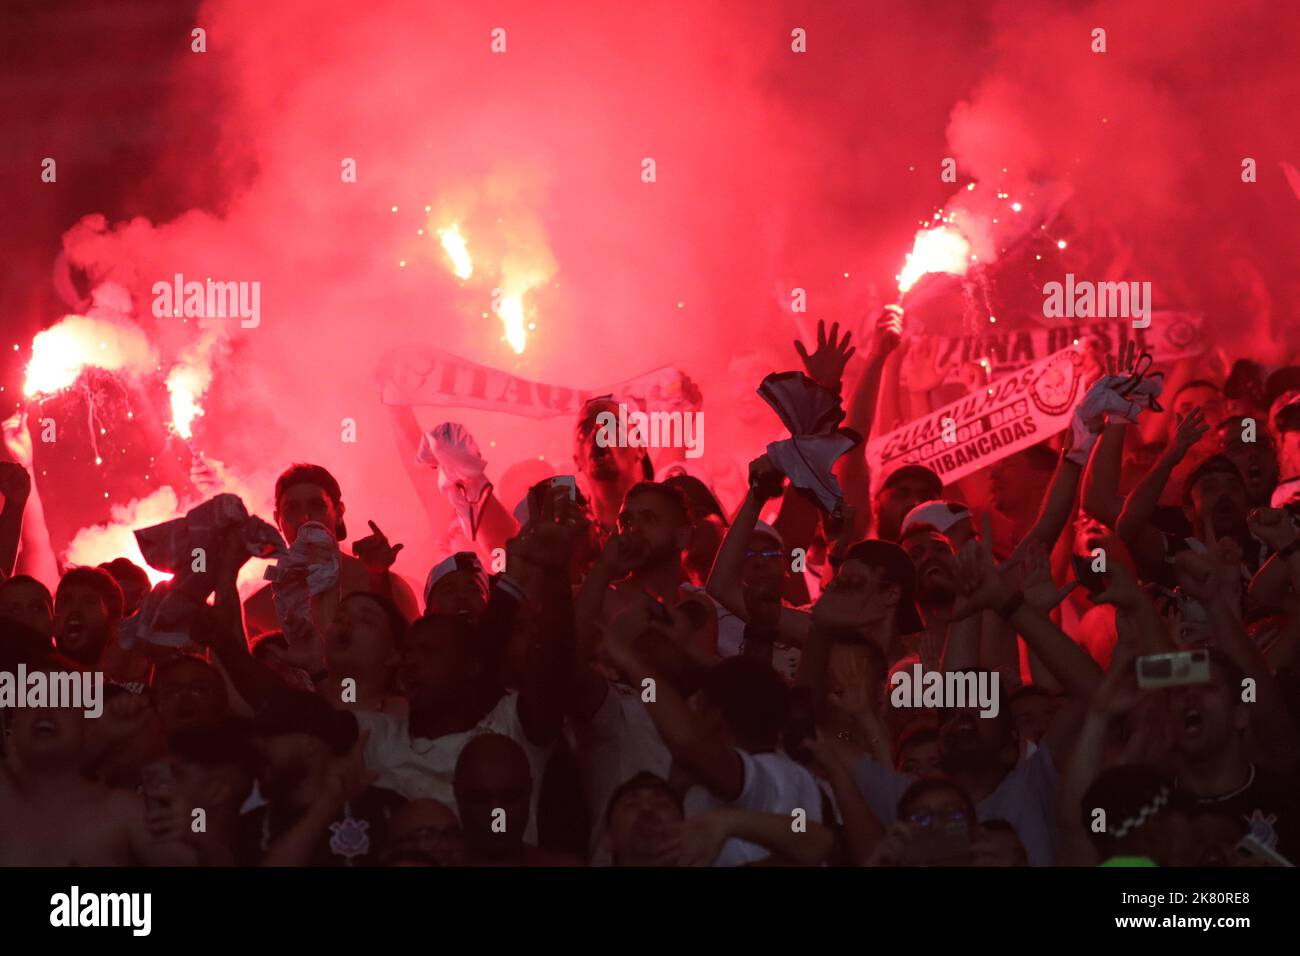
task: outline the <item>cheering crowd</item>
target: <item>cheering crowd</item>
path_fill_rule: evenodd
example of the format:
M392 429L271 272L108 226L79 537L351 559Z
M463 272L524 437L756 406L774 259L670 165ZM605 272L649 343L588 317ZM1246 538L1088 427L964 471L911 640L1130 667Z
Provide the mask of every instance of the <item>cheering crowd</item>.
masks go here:
M32 489L32 447L25 425L7 425L0 474L0 670L103 672L103 715L52 707L5 707L0 789L0 862L9 865L571 866L802 865L819 866L1279 865L1300 855L1300 804L1295 780L1300 689L1300 368L1206 353L1153 368L1137 351L1093 338L1081 350L1072 426L948 484L921 463L873 475L863 441L837 460L838 503L830 509L767 454L754 454L741 500L725 500L671 450L610 444L598 423L621 399L592 399L573 423L574 474L538 480L517 507L485 486L470 504L462 551L429 555L422 594L391 570L400 547L376 528L348 545L347 493L322 464L288 464L274 486L274 524L297 569L241 599L237 577L256 549L234 529L211 535L191 612L162 642L147 639L160 592L131 560L60 569L33 533L58 497ZM917 418L981 383L945 384L923 340L903 341L898 311L885 311L861 352L834 326L798 349L800 386L842 402L845 426L864 438Z

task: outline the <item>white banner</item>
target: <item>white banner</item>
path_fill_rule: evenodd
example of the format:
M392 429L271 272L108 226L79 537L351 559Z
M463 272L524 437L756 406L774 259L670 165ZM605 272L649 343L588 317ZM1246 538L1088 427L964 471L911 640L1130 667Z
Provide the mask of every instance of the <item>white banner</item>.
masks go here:
M1017 331L1001 330L991 324L989 331L976 335L939 337L936 366L945 371L945 382L959 382L963 365L987 358L991 376L1007 375L1071 345L1077 340L1081 345L1095 336L1106 354L1117 355L1130 340L1136 341L1139 352L1148 351L1156 364L1201 354L1204 346L1201 334L1202 316L1196 313L1168 311L1153 311L1149 328L1134 329L1131 319L1095 320L1080 322L1064 322L1047 327Z
M921 464L935 471L947 485L1006 456L1048 438L1067 427L1074 408L1082 394L1082 347L1071 346L1055 353L927 415L869 442L867 452L874 487L897 468L907 464Z

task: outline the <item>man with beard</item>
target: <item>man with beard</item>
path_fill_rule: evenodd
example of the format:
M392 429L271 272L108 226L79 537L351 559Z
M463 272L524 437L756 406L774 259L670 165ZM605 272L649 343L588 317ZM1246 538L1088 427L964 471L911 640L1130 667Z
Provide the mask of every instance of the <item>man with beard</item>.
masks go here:
M618 415L618 402L610 395L589 400L580 413L574 432L574 461L579 473L584 478L594 517L602 538L612 534L619 525L620 511L631 488L640 481L654 476L645 447L603 443L598 439L602 432L596 420L603 411Z
M920 523L912 523L899 542L916 569L916 601L927 627L918 644L918 657L927 670L938 666L944 648L947 644L953 606L956 599L956 588L953 578L954 548L949 539L935 527ZM972 618L970 626L978 627L978 619Z
M319 523L332 532L337 541L346 540L345 507L337 480L320 465L294 464L280 475L276 480L274 520L286 543L292 546L302 525L309 521ZM403 579L390 570L402 545L392 545L371 521L372 534L353 543L353 555L339 553L339 597L344 598L355 591L370 591L388 597L395 602L408 621L418 617L419 611L413 591ZM270 588L268 584L251 595L245 604L246 623L252 634L281 627Z
M94 567L77 567L68 571L60 580L55 593L55 648L60 654L84 667L103 671L107 680L140 687L147 685L152 664L139 648L127 651L118 644L118 630L123 617L124 600L120 586L108 571Z
M912 464L899 467L887 477L874 499L874 527L877 537L884 541L897 542L901 532L903 520L910 511L922 503L940 498L942 494L942 482L934 471L924 466Z
M575 610L580 646L591 650L597 623L611 621L639 595L647 594L668 604L675 604L683 597L682 588L687 582L681 559L682 553L689 541L691 530L687 508L680 493L667 485L648 481L636 484L628 491L618 516L618 531L609 537L600 556L593 564L575 599Z
M54 637L56 649L65 656L89 668L98 666L107 649L114 640L122 617L123 599L120 587L108 572L98 568L76 567L64 574L56 588L54 612Z

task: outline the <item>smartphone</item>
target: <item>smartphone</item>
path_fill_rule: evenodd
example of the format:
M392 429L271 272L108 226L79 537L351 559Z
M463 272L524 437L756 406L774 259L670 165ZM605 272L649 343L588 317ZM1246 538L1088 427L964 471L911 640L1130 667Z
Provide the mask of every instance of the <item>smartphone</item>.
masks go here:
M964 821L955 821L951 823L918 832L906 844L900 862L904 866L928 866L955 865L970 849L970 826Z
M1245 864L1286 867L1294 867L1293 863L1273 849L1262 843L1251 834L1247 834L1236 845L1235 849L1238 856Z
M1207 649L1194 649L1176 652L1142 656L1136 660L1138 686L1143 689L1151 689L1209 683L1209 657Z

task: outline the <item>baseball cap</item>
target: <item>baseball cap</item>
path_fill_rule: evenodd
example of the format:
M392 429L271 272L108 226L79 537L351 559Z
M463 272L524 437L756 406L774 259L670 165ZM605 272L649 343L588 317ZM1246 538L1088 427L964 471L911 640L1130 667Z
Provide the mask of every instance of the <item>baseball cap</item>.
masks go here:
M785 547L783 538L779 532L773 526L766 522L759 520L755 522L754 533L766 535L776 541L780 550L784 551Z
M429 602L435 585L445 576L456 571L467 571L475 574L484 588L488 586L487 575L478 557L474 552L462 551L451 555L433 567L429 573L424 588L424 594L426 606Z
M946 534L952 526L962 520L973 517L970 511L963 503L943 500L932 500L921 503L908 512L901 525L901 533L905 535L912 526L929 525L942 534Z
M1190 504L1192 491L1195 485L1204 478L1222 474L1232 475L1244 484L1244 480L1239 469L1230 459L1222 455L1212 455L1199 464L1189 476L1184 487L1184 504Z
M885 580L900 587L900 597L896 610L895 622L899 634L912 634L924 630L924 624L915 603L916 587L916 574L915 567L905 551L896 544L877 539L867 539L850 547L845 556L845 561L856 560L871 567L882 569L885 573Z
M881 490L888 489L909 478L929 483L933 490L928 496L929 499L939 499L942 493L943 484L937 473L925 466L917 464L906 464L894 470L884 481Z

